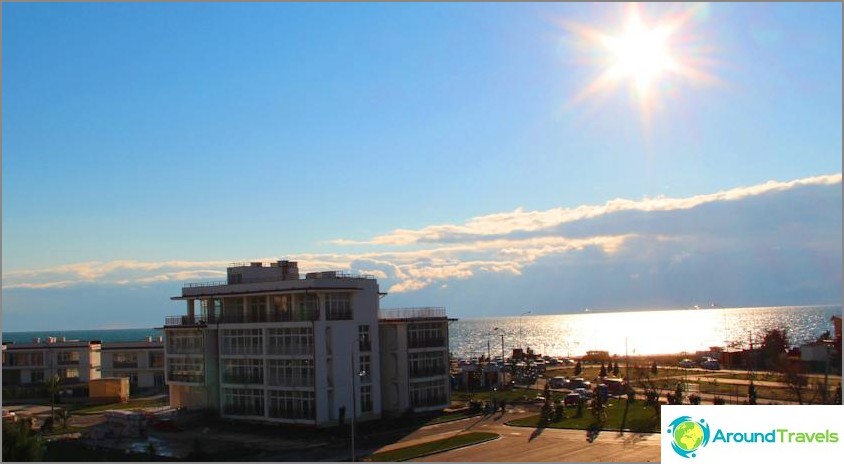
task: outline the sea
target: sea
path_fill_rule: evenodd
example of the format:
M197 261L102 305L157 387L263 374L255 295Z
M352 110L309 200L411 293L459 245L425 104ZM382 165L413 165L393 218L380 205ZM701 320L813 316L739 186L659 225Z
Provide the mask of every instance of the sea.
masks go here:
M842 314L842 305L739 308L717 308L635 311L586 311L574 314L526 314L519 316L472 318L461 318L449 323L450 352L459 359L490 355L499 357L503 351L509 357L515 347L530 348L535 352L553 356L570 357L579 356L590 350L600 350L619 355L653 355L703 351L715 346L749 347L759 345L765 332L771 329L786 329L790 345L798 345L815 340L826 331L833 331L831 316ZM149 335L155 338L163 334L160 329L150 328L131 329L10 332L2 333L3 342L27 343L38 337L43 339L49 336L64 337L69 340L97 340L108 342L145 340Z

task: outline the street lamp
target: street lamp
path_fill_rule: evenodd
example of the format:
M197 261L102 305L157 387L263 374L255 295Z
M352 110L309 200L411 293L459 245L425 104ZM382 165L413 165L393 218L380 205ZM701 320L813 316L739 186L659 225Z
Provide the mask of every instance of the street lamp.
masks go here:
M505 358L504 343L504 338L505 332L497 327L496 327L492 330L499 332L501 339L501 354L502 362L503 362Z
M523 335L522 326L522 316L529 314L533 312L530 310L527 311L522 313L519 317L519 326L520 344L520 348L524 349Z

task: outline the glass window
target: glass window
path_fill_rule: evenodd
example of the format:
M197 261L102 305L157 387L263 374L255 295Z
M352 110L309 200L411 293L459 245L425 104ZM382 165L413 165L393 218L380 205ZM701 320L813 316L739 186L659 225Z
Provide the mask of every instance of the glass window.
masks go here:
M263 354L263 338L262 329L227 329L222 331L222 336L221 353L227 355L258 355Z
M274 386L303 387L312 387L314 384L314 365L312 360L308 359L287 359L283 360L268 360L268 384Z
M361 389L361 401L360 401L362 413L370 412L373 410L372 393L372 386L362 386Z
M326 316L328 320L349 320L353 319L353 314L351 302L351 293L328 293L325 298Z
M224 414L246 416L264 416L264 394L263 390L246 388L223 388L223 408Z
M268 350L268 354L275 355L312 355L314 346L313 329L310 327L295 327L291 328L275 328L269 329L268 334L269 343Z
M370 329L369 325L360 325L358 330L359 348L362 351L371 351Z
M263 384L263 361L259 359L225 359L223 362L223 383L248 384Z
M269 415L274 418L293 419L306 419L311 420L315 418L315 410L314 393L311 391L299 391L269 390Z

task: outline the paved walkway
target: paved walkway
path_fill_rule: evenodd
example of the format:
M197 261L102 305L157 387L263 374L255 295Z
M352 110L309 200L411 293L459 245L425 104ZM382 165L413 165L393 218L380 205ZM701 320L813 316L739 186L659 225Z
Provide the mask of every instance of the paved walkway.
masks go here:
M602 432L594 442L586 441L586 432L582 430L540 429L507 426L504 422L538 413L538 408L533 406L518 406L510 409L504 415L500 413L425 427L418 430L396 443L371 451L380 452L445 438L471 431L493 432L501 435L499 439L416 459L421 461L503 462L578 461L658 461L660 456L659 434L641 434L626 432L622 436L617 432Z

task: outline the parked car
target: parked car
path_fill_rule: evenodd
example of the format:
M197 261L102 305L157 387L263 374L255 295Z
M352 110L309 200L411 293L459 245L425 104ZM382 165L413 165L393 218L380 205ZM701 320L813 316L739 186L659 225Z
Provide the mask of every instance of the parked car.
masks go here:
M577 393L570 393L564 398L563 402L564 406L575 406L580 402L582 397Z
M720 365L717 359L709 357L705 357L707 358L703 358L703 360L700 365L702 368L712 370L718 370L720 369Z
M692 368L696 366L696 363L690 359L686 358L679 362L679 367L688 368Z
M566 379L567 378L559 376L561 377L554 377L548 380L550 387L550 388L557 389L564 388L564 387L566 383Z
M592 391L586 388L577 388L572 392L578 394L582 397L586 399L588 399L592 397Z

